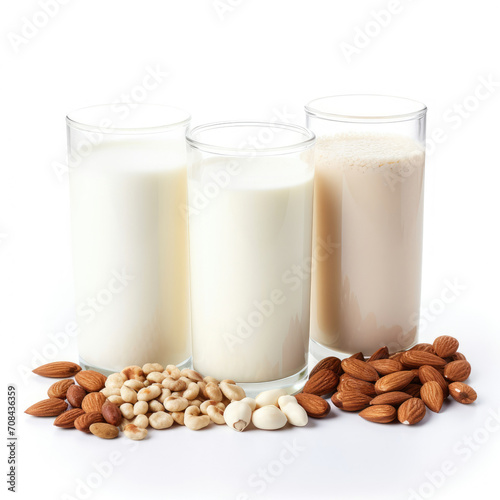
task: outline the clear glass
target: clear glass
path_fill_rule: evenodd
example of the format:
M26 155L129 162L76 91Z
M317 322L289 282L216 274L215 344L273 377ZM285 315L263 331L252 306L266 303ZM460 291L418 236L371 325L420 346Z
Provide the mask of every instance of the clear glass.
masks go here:
M232 379L241 384L250 395L269 388L287 388L289 392L298 391L305 382L308 353L310 315L310 277L314 170L313 161L314 134L301 127L285 124L229 122L205 125L193 129L187 133L188 155L188 191L190 246L191 310L194 369L220 379Z
M184 212L187 202L187 177L185 133L191 117L186 112L169 106L143 104L131 106L117 104L89 107L69 113L67 119L72 241L77 321L79 327L78 344L80 360L83 366L106 373L118 371L129 365L142 365L148 361L185 366L190 364L190 345L187 217Z
M426 107L418 102L403 98L373 95L348 95L319 98L306 105L307 126L317 135L315 158L315 196L313 246L316 250L312 281L311 320L311 351L315 358L333 355L344 357L360 351L367 357L385 344L393 352L410 347L417 342L421 283Z

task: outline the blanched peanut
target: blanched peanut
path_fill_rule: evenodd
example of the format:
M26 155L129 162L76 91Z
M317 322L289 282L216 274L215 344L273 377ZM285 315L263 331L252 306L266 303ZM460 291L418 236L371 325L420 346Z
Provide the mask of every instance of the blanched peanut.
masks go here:
M132 423L138 427L143 428L147 428L149 424L149 417L144 414L140 414L135 417L132 421Z
M187 386L186 382L183 380L178 379L176 380L171 377L171 376L167 376L162 382L162 386L172 391L182 391L186 390Z
M255 427L265 430L276 430L281 428L285 426L287 422L287 418L283 412L276 406L272 405L266 405L268 406L263 406L255 410L252 415L252 421Z
M181 376L184 376L188 378L192 381L198 382L199 381L203 381L203 376L202 378L201 374L194 370L185 368L181 372Z
M148 402L144 401L139 401L135 403L133 410L135 415L147 414L149 407Z
M121 405L120 406L120 410L122 414L123 417L130 420L134 418L135 414L134 413L134 406L130 403L125 403Z
M182 397L171 396L166 399L165 400L163 404L166 410L171 411L181 411L185 410L188 406L190 402L186 399Z
M153 413L156 412L160 411L164 411L165 409L162 403L156 399L154 400L149 401L149 411Z
M241 400L241 401L246 403L251 407L252 413L256 408L256 403L255 399L248 397L246 397Z
M294 396L286 395L282 395L278 400L278 404L280 408L287 418L289 423L295 426L303 426L307 425L308 421L308 416L304 408L298 404L297 400Z
M167 365L166 369L165 367L165 372L167 372L168 376L169 376L175 380L179 379L181 375L181 371L179 369L176 365Z
M155 429L166 429L172 426L174 421L171 415L163 411L159 411L152 414L149 418L149 424Z
M184 412L170 412L170 414L175 422L179 425L185 426L184 425Z
M146 387L140 390L137 394L137 399L140 401L149 401L158 397L159 397L162 391L160 387L154 385L150 387Z
M113 395L119 395L121 394L120 389L121 388L109 387L104 387L100 392L107 398Z
M148 431L144 428L140 428L133 424L129 424L124 427L123 431L125 436L130 439L135 440L140 440L144 439L147 435Z
M242 387L230 383L225 381L222 381L219 386L221 391L226 397L232 401L238 401L242 399L246 396L245 392Z
M143 388L144 387L144 383L138 380L131 379L133 380L128 380L124 382L124 385L136 391L136 392Z
M122 386L120 390L122 399L126 402L128 402L134 404L137 402L137 393L132 389L124 385L125 386Z
M286 390L282 389L272 389L274 390L269 390L262 392L256 396L255 401L258 408L269 405L273 405L278 407L278 401L279 397L283 396L288 394Z
M164 402L166 398L171 396L172 394L170 390L165 388L163 388L161 393L159 397L157 399L162 403Z
M122 418L122 419L119 425L118 424L119 429L123 431L126 426L132 423L132 420L126 418Z
M184 391L182 396L187 399L192 400L196 399L199 393L199 387L196 382L190 382L188 385L187 389Z
M138 380L142 382L144 382L146 378L142 369L142 368L136 365L132 365L125 368L120 372L124 375L125 375L128 380L135 379L133 380Z
M107 398L109 402L119 406L125 402L121 396L119 395L112 395Z
M195 406L189 406L184 413L184 422L185 426L192 430L199 430L209 425L211 421L210 417L207 415L200 415L200 409Z
M119 389L127 379L127 378L124 374L120 373L114 373L110 375L109 375L106 380L105 385L106 388L117 388Z
M224 409L222 409L214 405L210 405L209 407L208 405L207 411L208 415L213 422L219 425L223 424L225 423L224 416Z
M208 399L218 401L218 402L222 401L223 396L219 386L211 382L207 384L205 389L204 394Z
M160 383L167 377L164 374L156 371L152 372L147 375L147 380L153 383Z
M207 400L203 402L202 402L200 406L200 411L201 409L202 414L208 414L208 410L207 412L209 406L215 406L222 410L225 410L225 406L220 402L213 400Z
M249 405L241 401L236 401L229 404L226 408L224 412L224 419L227 425L232 428L236 430L241 432L248 426L251 420L252 416L252 411Z
M164 368L161 364L157 363L146 363L142 368L144 375L148 375L153 372L163 372Z

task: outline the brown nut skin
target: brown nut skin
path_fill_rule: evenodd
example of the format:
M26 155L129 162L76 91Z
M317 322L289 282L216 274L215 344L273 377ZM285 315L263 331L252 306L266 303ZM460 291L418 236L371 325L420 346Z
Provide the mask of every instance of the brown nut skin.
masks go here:
M122 418L122 413L117 405L109 402L105 402L101 409L101 412L106 422L114 426L120 425Z
M76 408L80 408L83 400L87 393L81 386L77 385L71 385L68 389L66 394L66 398L72 407Z

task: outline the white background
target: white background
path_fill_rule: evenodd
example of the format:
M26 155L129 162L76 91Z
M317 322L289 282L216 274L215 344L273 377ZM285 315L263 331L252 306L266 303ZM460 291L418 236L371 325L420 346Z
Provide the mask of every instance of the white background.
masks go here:
M41 13L40 1L2 2L0 51L2 59L0 84L2 144L0 214L2 377L2 406L9 381L18 386L18 453L19 457L18 498L217 498L221 499L272 498L406 499L411 498L493 498L497 490L500 447L500 398L498 386L499 319L499 161L498 150L500 101L499 34L496 2L435 1L221 0L219 13L212 0L170 1L93 0L56 2L49 20ZM50 420L25 417L23 410L44 396L50 381L22 374L41 359L77 359L75 340L63 349L54 348L52 337L73 321L67 175L57 175L55 166L65 162L65 113L74 108L124 99L139 87L149 68L168 74L145 98L147 102L174 104L191 112L196 123L226 119L268 119L284 109L296 123L304 123L303 104L317 96L347 93L382 93L411 97L428 104L428 137L436 134L428 149L422 306L427 317L420 339L425 342L444 332L457 336L474 369L470 381L480 396L472 407L450 403L415 427L376 425L334 409L329 419L311 422L307 428L276 432L252 431L239 434L222 427L195 433L183 428L151 433L150 438L132 447L128 440L102 441L75 431L65 432L52 426ZM95 465L109 460L120 453L119 465L97 477ZM450 304L440 301L448 280L460 284ZM295 443L298 450L286 464L278 462L284 448ZM488 92L483 85L480 102L473 96L483 80L494 82ZM341 47L357 42L359 48L347 58ZM271 480L260 483L251 482L262 468ZM32 29L25 38L27 21L46 25ZM82 480L93 485L87 492L76 489ZM7 451L4 447L0 460L5 464ZM370 34L359 49L366 28ZM375 15L392 8L393 14Z

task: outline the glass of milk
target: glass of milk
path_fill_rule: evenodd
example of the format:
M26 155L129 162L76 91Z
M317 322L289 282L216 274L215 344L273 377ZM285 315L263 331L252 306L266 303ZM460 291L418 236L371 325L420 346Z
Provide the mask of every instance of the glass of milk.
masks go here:
M408 348L417 342L419 313L420 309L426 108L422 103L403 98L373 95L347 95L321 98L311 101L306 107L307 125L317 136L315 160L315 195L313 247L318 253L312 279L311 324L311 351L315 358L330 354L344 357L360 351L367 357L384 345L392 352Z
M169 106L138 104L99 105L70 112L67 117L72 240L79 355L82 365L105 373L119 371L129 365L142 365L147 362L186 365L190 364L190 336L187 219L183 210L187 200L187 178L185 133L191 118L187 112Z
M244 123L231 122L203 125L188 131L188 205L190 244L190 267L193 364L196 370L220 379L231 379L242 384L250 394L269 388L286 388L291 392L301 389L306 375L310 318L310 294L313 193L313 156L314 134L302 127L275 123Z

